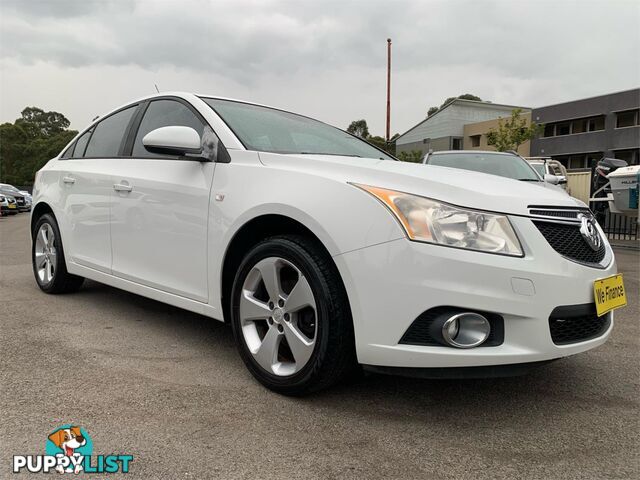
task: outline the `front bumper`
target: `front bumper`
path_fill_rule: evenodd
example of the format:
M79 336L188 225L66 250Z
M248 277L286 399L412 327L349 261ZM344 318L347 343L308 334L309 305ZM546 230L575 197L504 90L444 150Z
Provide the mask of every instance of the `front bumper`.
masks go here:
M564 258L550 246L529 218L514 216L511 220L522 242L525 253L525 258L496 255L409 241L400 239L350 252L334 257L345 282L353 313L358 361L363 364L388 367L435 368L489 366L549 361L588 350L605 342L611 331L613 324L600 336L586 341L564 345L553 344L549 327L549 315L558 306L587 304L593 302L593 281L617 273L610 247L607 243L607 260L603 268L588 267ZM449 306L496 313L504 318L504 341L500 346L467 349L399 344L400 339L415 319L424 311L439 306Z
M16 207L10 208L12 207L4 205L0 207L2 212L6 214L12 214L20 212L18 211L20 210Z

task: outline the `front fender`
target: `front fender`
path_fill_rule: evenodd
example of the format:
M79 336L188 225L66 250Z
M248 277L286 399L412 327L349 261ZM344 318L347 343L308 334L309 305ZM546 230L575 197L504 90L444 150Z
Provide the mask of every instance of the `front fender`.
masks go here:
M214 178L209 218L210 301L214 308L221 308L221 278L225 252L237 232L252 219L265 215L274 214L290 218L305 226L321 241L332 256L405 237L403 231L387 209L370 195L340 179L319 175L313 172L266 166L260 163L255 152L235 151L229 164L217 164Z

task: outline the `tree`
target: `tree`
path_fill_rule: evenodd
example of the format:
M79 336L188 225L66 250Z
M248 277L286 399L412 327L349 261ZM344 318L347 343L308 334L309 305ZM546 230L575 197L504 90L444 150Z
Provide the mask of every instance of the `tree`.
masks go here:
M56 156L78 132L73 130L68 130L70 123L63 114L56 112L46 112L36 107L28 107L23 110L20 118L13 123L5 123L0 126L0 181L16 185L27 185L32 183L36 172L51 158Z
M427 117L429 117L433 114L434 114L439 111L439 107L433 106L429 108L427 113Z
M527 126L527 119L521 115L522 109L514 109L511 114L511 117L506 120L500 119L499 120L497 129L490 129L487 135L487 141L488 145L493 146L499 151L517 150L519 146L527 141L532 139L541 132L544 127L533 122Z
M480 97L475 95L466 93L455 97L448 97L439 107L433 106L428 109L427 116L428 117L436 113L454 100L459 99L478 101L483 101Z
M26 133L32 138L44 136L51 136L60 133L68 128L70 124L69 120L62 114L54 111L46 112L39 108L35 107L27 107L21 113L21 117L15 121L15 124L21 126Z
M347 129L347 133L348 132L361 138L365 139L369 137L369 132L366 120L361 119L352 122Z

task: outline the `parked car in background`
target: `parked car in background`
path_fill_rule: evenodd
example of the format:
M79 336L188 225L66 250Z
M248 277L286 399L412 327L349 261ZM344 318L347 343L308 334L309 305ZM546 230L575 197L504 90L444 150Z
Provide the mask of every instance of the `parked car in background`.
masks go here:
M0 184L0 194L10 195L14 198L19 212L27 212L31 211L32 205L32 201L27 199L17 188L9 184Z
M430 376L486 376L519 373L545 362L586 351L604 343L613 328L613 309L621 306L625 290L611 248L585 204L545 185L527 162L517 155L492 152L453 152L432 155L427 166L401 162L355 136L309 117L253 103L177 92L154 95L130 102L91 123L36 174L31 220L33 273L40 290L53 294L76 290L88 278L230 323L241 358L255 378L274 391L297 395L324 388L349 375L360 364L376 372ZM594 288L615 289L616 297L594 296Z
M567 190L567 171L564 165L558 161L547 157L527 157L526 159L543 180L548 174L558 178L558 183L563 189Z
M9 204L7 199L4 195L0 194L0 216L4 216L8 215Z
M22 194L29 203L30 205L32 202L32 197L31 193L25 190L19 190L19 193Z
M3 216L8 215L14 215L18 213L18 210L15 198L12 196L0 193L0 209Z
M481 173L495 175L516 180L537 183L544 187L552 185L554 189L560 180L553 174L539 175L525 159L516 153L508 152L482 151L474 150L468 151L459 150L428 152L423 159L423 164L428 165L475 171Z

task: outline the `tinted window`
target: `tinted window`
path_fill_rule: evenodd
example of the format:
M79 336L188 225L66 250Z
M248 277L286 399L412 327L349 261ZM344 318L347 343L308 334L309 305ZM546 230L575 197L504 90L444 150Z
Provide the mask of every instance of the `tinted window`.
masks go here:
M244 145L251 150L279 153L299 154L339 155L370 158L393 159L362 140L334 127L310 118L279 110L245 103L209 98L202 98L229 126Z
M89 130L82 135L76 142L73 151L71 155L74 158L80 158L84 156L85 149L88 141L89 141L91 134L93 130Z
M71 157L74 149L75 147L75 141L72 145L67 148L61 156L60 158L63 159L67 159Z
M204 125L194 113L186 106L178 101L170 100L158 100L152 102L147 109L138 130L134 144L132 156L137 157L147 157L152 156L156 157L159 155L148 152L143 145L142 140L149 132L158 128L168 126L185 126L193 128L202 138L204 130Z
M84 157L114 157L118 155L126 129L136 109L135 106L121 111L106 118L96 125L95 129L85 153Z

